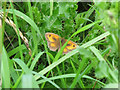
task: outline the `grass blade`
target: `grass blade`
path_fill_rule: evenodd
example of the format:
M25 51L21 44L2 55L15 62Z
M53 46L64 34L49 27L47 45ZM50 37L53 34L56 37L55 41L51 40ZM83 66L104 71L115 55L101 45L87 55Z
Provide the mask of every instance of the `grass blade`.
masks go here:
M2 70L1 68L2 72L2 82L4 83L3 87L6 88L10 88L10 76L9 63L9 56L8 58L7 53L4 47L3 46L2 53Z
M30 67L31 70L33 70L36 63L40 57L44 52L39 52L36 56L32 62L31 66Z
M13 61L14 61L19 65L20 65L22 69L23 69L26 74L29 74L33 72L29 69L28 68L27 66L22 60L18 59L13 59ZM33 76L32 77L32 88L39 88L39 87ZM15 83L19 82L21 81L18 81Z

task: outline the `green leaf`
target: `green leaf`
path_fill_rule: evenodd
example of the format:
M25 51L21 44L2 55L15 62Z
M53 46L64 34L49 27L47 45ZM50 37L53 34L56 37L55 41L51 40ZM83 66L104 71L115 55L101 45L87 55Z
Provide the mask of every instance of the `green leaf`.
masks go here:
M33 70L37 61L38 61L40 57L44 52L39 52L36 56L32 62L31 66L30 67L31 70Z
M108 84L107 84L103 87L106 88L115 88L113 89L117 88L118 90L118 85L120 84L116 83L110 83Z
M10 57L20 51L19 50L19 49L23 50L26 49L25 45L20 45L22 46L19 46L15 48L9 52L8 53L9 58Z
M77 75L75 74L70 73L72 74L67 74L56 76L49 78L47 79L50 80L56 80L62 78L68 78L75 77ZM86 75L83 75L82 78L90 79L91 80L96 81L102 85L106 85L104 83L98 80ZM48 80L43 79L42 80L38 80L39 85L40 84L47 81ZM81 74L78 75L81 76Z
M4 47L2 49L2 64L1 62L2 65L1 70L2 76L2 80L3 88L10 88L10 75L9 62L9 58L6 51Z

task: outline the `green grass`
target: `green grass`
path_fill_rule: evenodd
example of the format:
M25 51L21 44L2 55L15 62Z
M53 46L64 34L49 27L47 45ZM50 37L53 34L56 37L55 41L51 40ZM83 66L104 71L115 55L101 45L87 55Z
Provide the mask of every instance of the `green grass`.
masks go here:
M53 2L53 0L50 2L34 2L30 3L30 1L22 3L17 2L15 3L10 2L11 7L8 10L9 3L2 4L4 8L0 10L0 13L3 12L7 15L7 19L11 20L15 23L16 27L17 33L12 33L15 32L13 27L5 21L5 17L3 16L3 20L2 29L0 26L0 47L3 47L0 50L0 56L2 56L1 61L1 74L2 84L1 88L108 88L113 85L113 88L117 88L118 78L118 61L119 59L117 51L118 51L118 23L117 21L118 17L117 13L118 3L116 2L103 2L87 3L67 2ZM68 40L62 47L60 51L53 52L49 50L45 36L45 32L49 32L57 34L62 37ZM71 40L77 43L78 47L74 50L64 55L62 53L67 44L70 39ZM32 52L30 55L30 50L28 50L28 47L24 40L21 37L19 29L28 41L29 47ZM3 34L5 30L11 41L9 42L7 37ZM13 44L14 48L10 45Z

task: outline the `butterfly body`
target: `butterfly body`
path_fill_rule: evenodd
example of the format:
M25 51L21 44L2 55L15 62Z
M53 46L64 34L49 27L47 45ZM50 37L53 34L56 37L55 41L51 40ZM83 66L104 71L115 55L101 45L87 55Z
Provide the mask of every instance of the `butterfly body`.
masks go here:
M47 39L48 46L51 51L56 51L58 49L59 51L61 47L65 44L67 40L63 38L62 38L56 34L52 33L46 33L45 35L46 41ZM63 54L66 54L71 51L75 49L76 49L77 45L77 44L71 41L69 41L63 51Z

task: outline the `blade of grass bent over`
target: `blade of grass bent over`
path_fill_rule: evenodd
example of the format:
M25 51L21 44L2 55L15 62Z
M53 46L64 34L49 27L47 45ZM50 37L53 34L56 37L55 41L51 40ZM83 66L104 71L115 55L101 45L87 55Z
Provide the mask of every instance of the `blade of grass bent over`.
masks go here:
M19 66L20 65L22 69L23 69L26 74L32 74L32 70L30 70L24 62L19 59L13 59L14 62L15 60L16 64L17 62ZM32 76L32 83L33 87L31 88L38 88L38 84L36 80L34 80L33 74ZM41 75L40 76L45 79L57 88L61 88L59 86L50 80L47 80L49 79ZM38 73L33 73L36 74Z
M14 62L15 60L16 64L17 62L19 66L20 65L22 69L23 69L26 74L31 74L33 72L29 69L28 68L26 64L25 66L25 64L22 60L18 59L13 59ZM33 88L39 88L39 87L36 81L32 75L32 82Z

